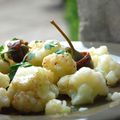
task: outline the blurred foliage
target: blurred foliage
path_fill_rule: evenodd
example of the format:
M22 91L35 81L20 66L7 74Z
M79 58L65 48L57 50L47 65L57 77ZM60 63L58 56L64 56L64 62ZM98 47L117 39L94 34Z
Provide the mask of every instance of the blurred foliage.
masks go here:
M68 23L70 35L70 39L74 41L80 40L79 39L79 30L80 22L78 12L77 0L67 0L65 1L66 3L66 7L65 11L66 9L65 14L65 18Z

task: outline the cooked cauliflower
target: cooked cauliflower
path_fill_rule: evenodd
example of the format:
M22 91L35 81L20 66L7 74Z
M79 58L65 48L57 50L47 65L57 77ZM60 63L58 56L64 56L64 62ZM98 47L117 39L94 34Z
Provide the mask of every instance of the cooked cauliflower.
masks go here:
M65 52L64 54L58 54L54 53L49 55L44 58L42 63L43 67L52 71L55 73L56 78L55 82L56 82L58 81L60 77L74 73L76 70L76 63L72 58L70 54Z
M95 68L95 70L100 71L102 73L103 73L104 76L107 81L107 84L111 86L115 85L118 81L119 79L120 81L120 64L113 60L112 56L109 54L106 46L101 46L101 47L96 49L94 48L91 49L90 52Z
M84 112L85 111L89 109L86 107L80 107L78 111L80 112Z
M44 42L45 43L41 45L43 46L39 48L38 46L36 49L34 49L31 51L30 52L28 55L28 59L27 57L28 62L29 62L33 65L37 66L41 66L42 64L43 58L48 55L55 52L60 49L62 48L59 42L51 40L48 40Z
M111 100L115 101L116 100L120 100L120 92L114 92L111 96Z
M93 47L89 49L89 51L92 56L95 55L100 55L98 56L105 54L109 54L107 46L100 46L99 48L95 48Z
M9 85L10 80L8 76L9 75L6 75L0 72L0 87L7 88Z
M63 114L70 113L71 112L71 108L68 106L67 105L67 104L65 100L61 101L56 99L53 99L49 101L46 105L45 112L47 115L58 114Z
M120 92L115 92L113 93L109 93L106 99L109 101L112 101L110 100L114 101L119 100L120 102Z
M99 61L99 56L107 54L109 54L108 49L106 46L100 46L99 48L95 48L93 47L89 49L90 55L91 55L94 66L95 67L96 67Z
M1 65L0 70L3 70L0 72L4 71L3 74L5 71L5 74L9 72L10 66L15 64L15 62L11 59L9 58L7 54L9 50L8 46L7 46L9 42L13 42L9 40L5 42L4 45L4 49L0 52L3 53L4 53L4 57L3 57L5 61L3 61L1 55L0 58L0 67ZM8 62L5 62L6 61Z
M9 107L10 105L10 100L8 96L5 88L0 88L0 110L4 107Z
M33 41L31 41L28 46L30 47L30 51L37 48L41 48L43 45L45 41L37 40Z
M4 74L10 73L9 72L10 67L9 63L6 62L1 59L0 60L0 72Z
M16 109L23 112L36 112L43 111L45 108L46 103L50 100L56 98L59 92L57 86L56 86L51 82L54 77L51 71L49 70L44 69L46 68L37 67L31 66L33 67L28 67L26 68L20 67L17 71L11 83L9 88L8 89L8 94L11 101L12 106Z
M109 54L107 55L103 55L99 57L99 61L98 64L95 69L98 71L101 71L105 77L106 81L107 79L107 84L111 86L116 84L118 81L119 79L120 81L120 64L114 61L110 55Z
M61 94L66 94L71 97L72 101L71 100L72 104L72 105L76 105L89 103L93 103L96 96L98 95L103 96L107 95L108 91L108 88L107 88L105 80L103 76L100 72L97 72L89 68L84 67L80 69L77 72L72 75L67 75L61 78L58 82L58 87Z

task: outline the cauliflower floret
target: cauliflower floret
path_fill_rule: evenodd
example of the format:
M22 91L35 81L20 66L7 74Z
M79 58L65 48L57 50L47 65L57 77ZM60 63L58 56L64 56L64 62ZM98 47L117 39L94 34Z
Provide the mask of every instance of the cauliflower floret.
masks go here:
M120 100L120 92L114 92L111 97L111 100L115 101L116 100Z
M31 41L28 46L30 47L30 51L37 48L41 48L43 45L45 41L37 40L33 41Z
M71 101L73 105L76 105L89 103L93 103L94 100L97 95L99 95L103 96L107 95L108 91L108 86L107 88L105 80L103 76L100 72L97 72L89 68L84 67L80 69L77 72L72 75L68 75L61 78L58 83L58 87L61 94L66 94L70 96L72 100L73 101Z
M48 41L45 41L43 45L42 46L42 47L34 49L31 51L30 52L28 55L28 59L27 57L28 62L29 62L33 65L37 66L41 66L42 64L43 58L48 55L55 52L60 49L62 48L59 42L51 40L46 40Z
M56 78L55 82L56 82L58 81L60 77L74 73L76 70L76 62L74 61L69 53L59 54L54 53L52 54L51 54L47 56L44 58L42 63L43 67L52 71L55 73Z
M20 67L17 71L11 83L9 88L8 89L8 94L11 101L12 106L16 109L20 111L27 112L36 112L43 111L45 108L45 104L50 100L56 98L59 92L57 86L56 86L51 82L54 77L51 71L49 70L44 69L46 68L37 67L31 66L33 67L28 67L26 68Z
M93 47L89 49L89 51L91 55L91 56L96 55L100 55L98 56L105 54L109 54L107 46L100 46L99 48L95 48Z
M95 48L93 47L89 49L90 55L91 55L94 66L96 67L99 61L99 56L106 54L109 54L107 47L108 46L100 46L99 48Z
M95 70L100 71L102 73L103 73L104 76L107 81L107 84L111 86L115 85L118 81L119 79L120 81L120 64L119 64L115 61L114 61L108 51L107 47L106 46L102 46L96 49L94 48L91 48L89 51L92 58L94 64Z
M114 101L119 100L120 102L120 92L115 92L113 93L109 93L106 99L109 101L112 101L110 100Z
M17 91L13 97L13 99L12 103L14 107L15 108L21 111L27 112L34 111L32 112L37 112L41 110L44 110L44 108L43 104L47 104L45 103L47 102L40 99L35 98L35 96L36 96L34 92L30 91L24 92L26 91L19 91L18 93Z
M2 73L0 73L0 87L7 88L9 85L10 80L8 76L9 75L6 75Z
M8 96L5 88L0 88L0 110L4 107L9 107L10 105L10 100Z
M78 111L80 112L84 112L85 111L89 109L86 107L80 107Z
M46 105L45 112L47 115L58 114L63 114L70 113L71 112L71 108L68 106L67 105L67 104L65 100L61 101L56 99L53 99L49 101Z
M119 79L120 81L120 64L114 61L110 55L109 54L107 55L103 55L99 57L99 60L98 64L95 69L102 72L105 77L106 81L107 79L107 84L111 86L117 83L118 81Z
M0 73L1 71L4 75L5 74L9 73L10 65L9 63L3 60L5 56L1 54L3 54L5 51L6 53L5 48L6 47L0 46L1 47L2 47L0 51ZM3 56L4 56L4 57L3 58Z
M4 74L5 74L9 73L10 67L9 63L6 62L1 59L0 60L0 72Z

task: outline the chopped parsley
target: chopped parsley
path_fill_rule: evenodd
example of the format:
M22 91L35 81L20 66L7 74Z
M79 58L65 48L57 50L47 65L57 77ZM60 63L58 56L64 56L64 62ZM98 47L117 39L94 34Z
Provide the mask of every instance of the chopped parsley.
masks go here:
M39 43L40 41L39 40L35 40L35 43Z
M14 41L19 39L15 37L12 39Z
M32 66L30 63L26 62L20 62L22 63L18 63L14 65L10 66L10 70L9 75L11 81L15 75L15 74L19 67L28 67Z
M28 59L31 61L35 56L35 53L29 53L28 55Z
M59 50L54 53L58 54L64 54L66 52L63 50Z
M2 44L0 47L0 53L3 51L4 47Z
M9 75L11 81L15 75L18 68L21 67L28 67L33 66L28 62L26 62L26 58L28 54L26 54L23 59L22 62L18 63L14 65L12 65L10 66L10 70Z
M4 52L4 46L2 44L0 47L0 56L2 60L7 62L4 55L6 52L5 50Z
M57 42L52 41L50 42L46 44L45 44L44 48L45 46L45 49L50 50L52 48L57 46Z

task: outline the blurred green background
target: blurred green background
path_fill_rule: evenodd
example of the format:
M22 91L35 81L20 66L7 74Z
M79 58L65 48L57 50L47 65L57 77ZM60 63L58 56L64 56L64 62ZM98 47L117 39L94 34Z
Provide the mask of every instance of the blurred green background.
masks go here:
M65 3L65 20L66 20L68 24L69 34L70 39L74 41L78 41L79 39L79 30L80 22L78 12L77 0L66 0Z

